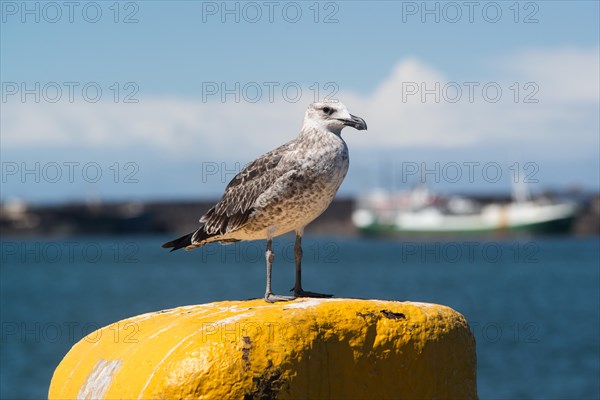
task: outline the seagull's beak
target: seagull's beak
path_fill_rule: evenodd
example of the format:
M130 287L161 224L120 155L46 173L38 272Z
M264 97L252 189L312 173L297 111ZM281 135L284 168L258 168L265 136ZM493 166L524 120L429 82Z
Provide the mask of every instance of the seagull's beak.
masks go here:
M357 116L350 114L351 119L340 119L346 126L350 126L358 130L367 130L367 125L365 121L361 118Z

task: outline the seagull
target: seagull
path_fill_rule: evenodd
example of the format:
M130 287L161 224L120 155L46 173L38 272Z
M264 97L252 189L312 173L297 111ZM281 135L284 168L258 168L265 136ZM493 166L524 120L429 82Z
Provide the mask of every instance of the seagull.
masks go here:
M349 126L359 130L367 130L367 123L361 118L350 114L345 106L339 101L328 100L311 104L306 111L302 128L297 138L265 154L247 165L229 182L221 199L200 218L200 227L195 231L162 245L163 248L191 250L213 242L228 244L233 242L266 239L266 288L264 298L266 302L288 301L298 297L332 297L332 295L304 291L301 284L302 238L305 227L325 211L332 201L349 168L348 148L341 136L342 129ZM274 256L272 249L272 238L295 231L295 261L296 267L294 296L275 295L271 288L271 273Z

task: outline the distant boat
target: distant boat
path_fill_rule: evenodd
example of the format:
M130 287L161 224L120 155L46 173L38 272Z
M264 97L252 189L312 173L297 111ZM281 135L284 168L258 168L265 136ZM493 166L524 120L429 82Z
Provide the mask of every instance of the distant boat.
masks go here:
M507 203L493 203L482 205L473 199L457 196L445 198L436 195L424 188L418 188L412 191L389 194L382 192L374 192L360 198L352 216L353 223L364 233L398 233L410 235L434 235L525 232L552 233L568 232L577 214L578 206L576 202L554 202L547 199L530 200L521 194L518 199Z

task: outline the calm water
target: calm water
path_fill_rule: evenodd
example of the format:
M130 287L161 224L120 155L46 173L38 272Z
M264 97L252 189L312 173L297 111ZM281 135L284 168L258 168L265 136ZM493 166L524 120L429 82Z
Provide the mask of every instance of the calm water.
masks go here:
M550 399L598 398L600 394L599 301L599 237L583 239L532 238L520 241L478 242L463 240L452 242L401 242L309 236L305 238L304 287L309 290L333 293L337 296L431 302L449 305L466 316L476 337L478 357L478 388L481 398L527 398ZM263 296L264 288L264 242L207 247L203 251L168 253L158 246L170 237L88 237L55 241L29 240L25 242L7 239L2 241L1 294L1 316L2 320L0 398L42 398L46 396L53 370L72 345L86 334L111 322L141 313L183 305ZM274 290L282 294L293 285L294 274L292 237L278 239L275 247Z

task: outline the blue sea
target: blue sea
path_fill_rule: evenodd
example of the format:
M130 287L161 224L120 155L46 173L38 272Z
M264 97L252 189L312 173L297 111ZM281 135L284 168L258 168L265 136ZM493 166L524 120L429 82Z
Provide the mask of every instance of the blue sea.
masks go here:
M307 235L304 240L303 286L307 290L334 294L338 297L370 298L440 303L452 307L466 317L476 338L478 365L478 391L481 399L596 399L600 397L600 292L600 238L528 238L480 241L465 239L442 241L408 241L318 236ZM73 344L88 333L111 322L142 313L184 305L226 300L255 298L264 295L264 241L219 246L213 245L190 252L170 253L159 246L172 236L125 236L103 237L86 236L60 239L2 239L1 306L0 395L2 399L45 398L54 369ZM286 236L275 240L274 291L286 294L294 282L293 238Z

